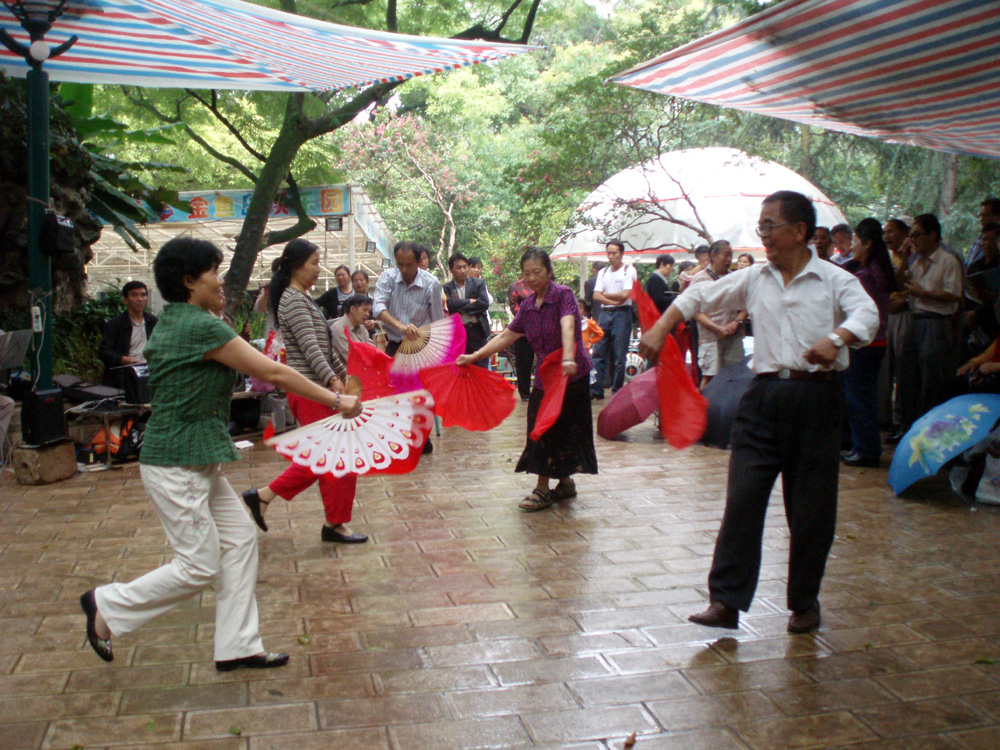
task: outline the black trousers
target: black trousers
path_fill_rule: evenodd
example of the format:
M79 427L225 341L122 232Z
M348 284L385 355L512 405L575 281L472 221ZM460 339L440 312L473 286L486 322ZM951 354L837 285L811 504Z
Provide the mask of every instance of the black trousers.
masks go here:
M765 517L772 488L781 473L786 515L791 538L786 605L793 611L802 612L816 604L835 530L839 468L840 427L843 409L842 391L835 382L798 381L756 378L740 402L732 433L732 446L725 513L715 549L709 581L711 600L742 611L748 611L758 582Z
M534 352L526 337L522 336L513 343L512 348L515 359L515 368L519 395L523 399L528 399L531 394L531 383L534 361Z
M487 342L487 337L484 333L480 324L476 323L465 324L464 327L466 334L466 343L465 354L471 354L484 346ZM484 358L472 363L477 366L487 368L489 363L489 358Z

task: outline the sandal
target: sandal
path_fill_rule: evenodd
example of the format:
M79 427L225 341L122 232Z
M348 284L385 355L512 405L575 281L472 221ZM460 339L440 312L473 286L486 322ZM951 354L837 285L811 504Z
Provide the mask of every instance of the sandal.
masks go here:
M557 500L563 500L572 498L577 496L575 483L572 479L565 479L560 481L556 487L551 491L551 495Z
M270 501L263 501L260 497L257 489L250 489L242 493L242 497L249 510L254 521L263 532L268 532L268 527L261 512L261 505L268 505Z
M95 594L95 589L91 589L80 597L81 606L87 617L86 629L88 642L100 658L107 662L113 661L113 653L110 639L101 639L96 632L96 624L97 608Z
M535 512L546 508L552 505L557 499L551 491L541 490L535 488L529 496L522 500L518 507L527 512Z

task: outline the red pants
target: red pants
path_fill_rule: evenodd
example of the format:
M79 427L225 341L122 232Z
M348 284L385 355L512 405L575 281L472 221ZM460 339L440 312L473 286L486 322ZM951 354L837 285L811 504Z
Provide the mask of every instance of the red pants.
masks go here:
M337 479L331 474L316 475L309 469L293 463L270 484L268 488L279 496L289 501L318 480L326 517L326 523L333 526L351 521L353 503L356 492L357 474L350 474ZM301 425L306 425L331 416L334 412L328 407L288 392L287 397L290 410Z

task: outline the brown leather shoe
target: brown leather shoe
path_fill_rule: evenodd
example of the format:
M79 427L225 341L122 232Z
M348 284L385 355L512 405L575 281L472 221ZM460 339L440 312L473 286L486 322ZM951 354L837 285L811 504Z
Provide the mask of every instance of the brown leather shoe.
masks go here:
M704 612L689 616L688 620L696 624L711 627L731 629L739 629L739 611L731 608L719 602L712 602Z
M818 603L806 611L800 612L793 612L789 619L787 629L789 633L809 633L818 629L821 623L820 606Z

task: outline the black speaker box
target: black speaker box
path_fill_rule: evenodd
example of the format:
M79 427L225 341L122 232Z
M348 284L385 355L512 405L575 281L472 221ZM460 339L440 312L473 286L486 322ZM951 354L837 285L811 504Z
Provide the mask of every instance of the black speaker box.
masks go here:
M22 402L21 426L23 442L29 445L37 446L65 439L67 432L61 389L55 388L50 390L31 391L26 394Z

